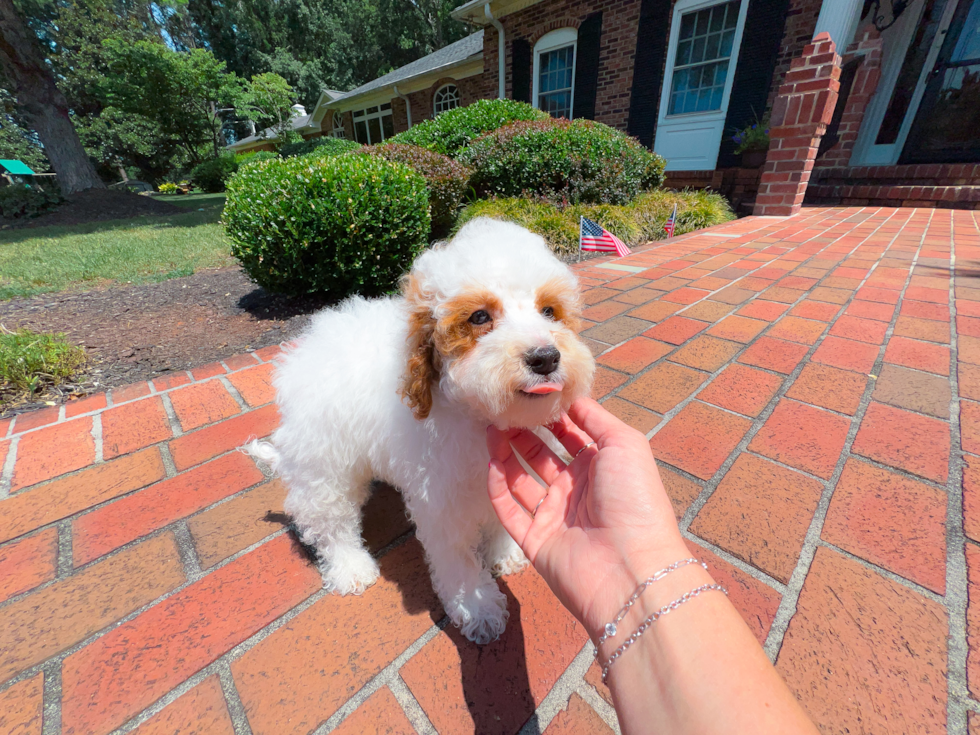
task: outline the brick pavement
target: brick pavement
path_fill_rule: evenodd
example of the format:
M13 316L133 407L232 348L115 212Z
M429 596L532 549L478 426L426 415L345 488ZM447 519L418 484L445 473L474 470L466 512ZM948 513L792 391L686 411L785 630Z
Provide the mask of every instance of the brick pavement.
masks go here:
M600 362L595 391L608 408L648 435L692 552L705 559L791 687L825 733L980 733L980 603L968 595L980 585L980 438L980 233L977 212L947 210L811 208L792 218L749 218L639 250L627 259L590 261L578 267L589 304L582 333ZM396 492L379 487L366 508L365 538L381 563L382 579L361 598L324 596L314 567L284 529L283 488L234 449L251 436L267 436L278 421L269 380L276 347L0 423L0 733L139 733L600 732L615 728L615 716L591 660L587 638L532 570L500 580L512 607L504 638L481 649L465 641L445 620Z

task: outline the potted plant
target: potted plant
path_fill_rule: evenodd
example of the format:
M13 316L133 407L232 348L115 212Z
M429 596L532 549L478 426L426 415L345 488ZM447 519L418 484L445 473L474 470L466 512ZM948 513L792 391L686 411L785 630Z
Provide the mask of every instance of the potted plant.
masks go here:
M746 168L759 168L765 163L770 142L769 131L769 123L768 114L761 120L757 119L754 124L738 131L731 137L736 146L734 152L741 155L742 166Z

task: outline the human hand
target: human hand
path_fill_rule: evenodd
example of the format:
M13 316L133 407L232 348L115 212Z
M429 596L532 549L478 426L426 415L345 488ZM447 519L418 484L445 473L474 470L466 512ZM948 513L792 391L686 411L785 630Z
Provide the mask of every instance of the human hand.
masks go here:
M488 480L488 495L501 522L564 605L584 624L594 641L640 582L667 564L689 556L645 436L620 421L592 399L578 399L560 421L548 427L574 459L567 465L532 432L518 429L502 432L493 427L488 428L487 442L491 457ZM546 484L545 488L523 469L515 454L515 449Z

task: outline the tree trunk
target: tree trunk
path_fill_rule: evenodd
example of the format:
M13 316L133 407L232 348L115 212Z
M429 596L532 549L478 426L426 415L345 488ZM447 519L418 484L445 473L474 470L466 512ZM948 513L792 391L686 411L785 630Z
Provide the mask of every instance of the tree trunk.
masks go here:
M43 58L36 35L27 26L14 8L11 0L0 0L0 71L7 81L26 122L37 134L56 174L61 191L65 196L91 188L106 188L89 160L70 119L67 101L55 84L53 76Z

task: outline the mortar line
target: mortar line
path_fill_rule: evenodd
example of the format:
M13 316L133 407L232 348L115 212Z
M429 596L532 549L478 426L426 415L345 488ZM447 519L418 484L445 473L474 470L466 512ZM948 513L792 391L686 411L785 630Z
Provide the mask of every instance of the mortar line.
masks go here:
M221 374L223 375L216 376L238 405L242 413L247 412L251 409L250 408L236 387L231 383L226 374Z
M62 698L62 676L60 662L48 662L42 669L42 724L41 731L42 735L60 735L62 728L61 702Z
M91 433L94 441L95 451L95 458L92 466L97 466L104 463L104 435L102 421L102 412L92 415L92 426Z
M721 547L693 533L689 529L685 529L680 532L683 537L696 543L746 574L783 595L785 591L786 585L771 575L755 567Z
M437 735L437 731L418 701L400 675L400 671L393 675L387 685L392 694L400 706L403 712L418 735Z
M817 539L817 546L826 548L844 556L873 572L911 590L937 604L944 605L945 601L944 595L936 592L902 575L861 557L835 544L822 539Z
M216 672L231 719L235 735L252 735L252 730L247 715L246 709L242 701L233 677L230 665L227 660L221 660L216 667Z
M519 731L519 735L540 735L545 731L559 711L567 708L570 697L584 682L584 675L593 662L593 646L591 641L587 641L565 670L552 686L548 693Z
M72 520L69 518L59 521L55 526L57 533L56 576L51 582L52 583L65 579L73 573ZM34 592L39 588L37 587L25 592Z
M600 696L593 686L584 681L575 692L599 715L599 716L610 728L617 735L621 735L622 732L618 721L618 717L615 709Z
M16 459L20 439L20 435L15 435L10 441L5 461L0 469L0 501L10 497L11 493L14 467Z
M178 417L172 403L169 393L159 393L172 433L173 439L183 435L183 431Z

